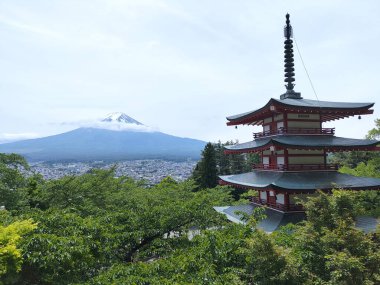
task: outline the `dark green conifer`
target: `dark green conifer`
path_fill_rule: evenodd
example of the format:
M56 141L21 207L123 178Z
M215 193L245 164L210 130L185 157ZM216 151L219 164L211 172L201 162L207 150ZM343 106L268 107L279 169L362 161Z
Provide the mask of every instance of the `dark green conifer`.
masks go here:
M216 154L215 149L213 144L209 142L205 147L202 153L202 157L196 166L193 173L193 178L197 183L201 189L204 188L214 188L217 184L217 175Z

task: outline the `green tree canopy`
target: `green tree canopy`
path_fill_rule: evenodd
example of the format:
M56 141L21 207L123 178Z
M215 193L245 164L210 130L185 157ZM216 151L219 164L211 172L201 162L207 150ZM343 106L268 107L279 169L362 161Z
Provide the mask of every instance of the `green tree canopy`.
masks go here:
M36 228L36 224L31 220L27 220L14 222L8 225L4 225L0 224L0 284L11 284L18 280L18 274L21 270L21 266L23 262L22 256L22 252L19 246L22 241L23 235L27 234Z
M202 152L201 160L197 164L194 171L193 176L194 179L198 184L201 189L206 188L212 188L216 186L218 182L217 172L216 155L215 149L213 144L208 142Z

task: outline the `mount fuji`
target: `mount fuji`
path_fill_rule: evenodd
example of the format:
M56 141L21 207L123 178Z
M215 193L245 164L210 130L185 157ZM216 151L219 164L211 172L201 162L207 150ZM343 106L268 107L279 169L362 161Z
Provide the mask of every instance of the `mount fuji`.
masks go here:
M199 159L201 151L204 147L206 142L199 140L174 136L157 131L154 131L151 127L147 126L123 113L112 113L105 118L90 125L60 134L41 138L25 140L10 143L0 144L0 152L7 153L17 153L24 156L29 161L47 161L51 162L60 161L90 161L101 160L112 161L146 159L157 159L176 160Z
M108 116L100 121L105 122L109 122L113 123L115 122L129 124L143 125L143 124L125 114L126 113L116 112L108 115L106 115Z

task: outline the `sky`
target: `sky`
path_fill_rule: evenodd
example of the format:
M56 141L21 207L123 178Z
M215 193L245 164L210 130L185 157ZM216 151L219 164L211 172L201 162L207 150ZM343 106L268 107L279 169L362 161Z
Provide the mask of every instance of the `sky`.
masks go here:
M313 1L193 0L189 1L149 0L70 0L60 1L0 0L0 141L48 136L68 131L105 117L110 112L123 112L150 127L176 136L196 138L207 141L230 140L248 141L252 139L252 132L260 129L249 126L227 127L225 117L260 108L271 98L277 98L285 92L283 66L283 27L285 23L285 13L289 12L295 38L319 101L375 102L375 114L326 123L325 127L336 127L336 135L361 139L374 126L374 120L380 117L380 16L380 1L317 0ZM296 89L305 99L316 99L298 53L295 47Z

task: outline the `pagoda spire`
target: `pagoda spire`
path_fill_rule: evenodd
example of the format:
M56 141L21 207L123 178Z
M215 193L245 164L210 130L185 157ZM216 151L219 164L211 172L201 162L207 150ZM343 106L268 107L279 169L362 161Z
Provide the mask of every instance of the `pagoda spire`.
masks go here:
M286 94L281 95L281 99L291 98L294 99L302 99L301 94L296 92L293 90L295 85L294 83L295 79L294 66L293 41L292 39L293 35L292 25L290 25L289 14L286 14L286 24L284 28L284 35L285 39L284 44L284 67L285 77L284 81L286 82Z

